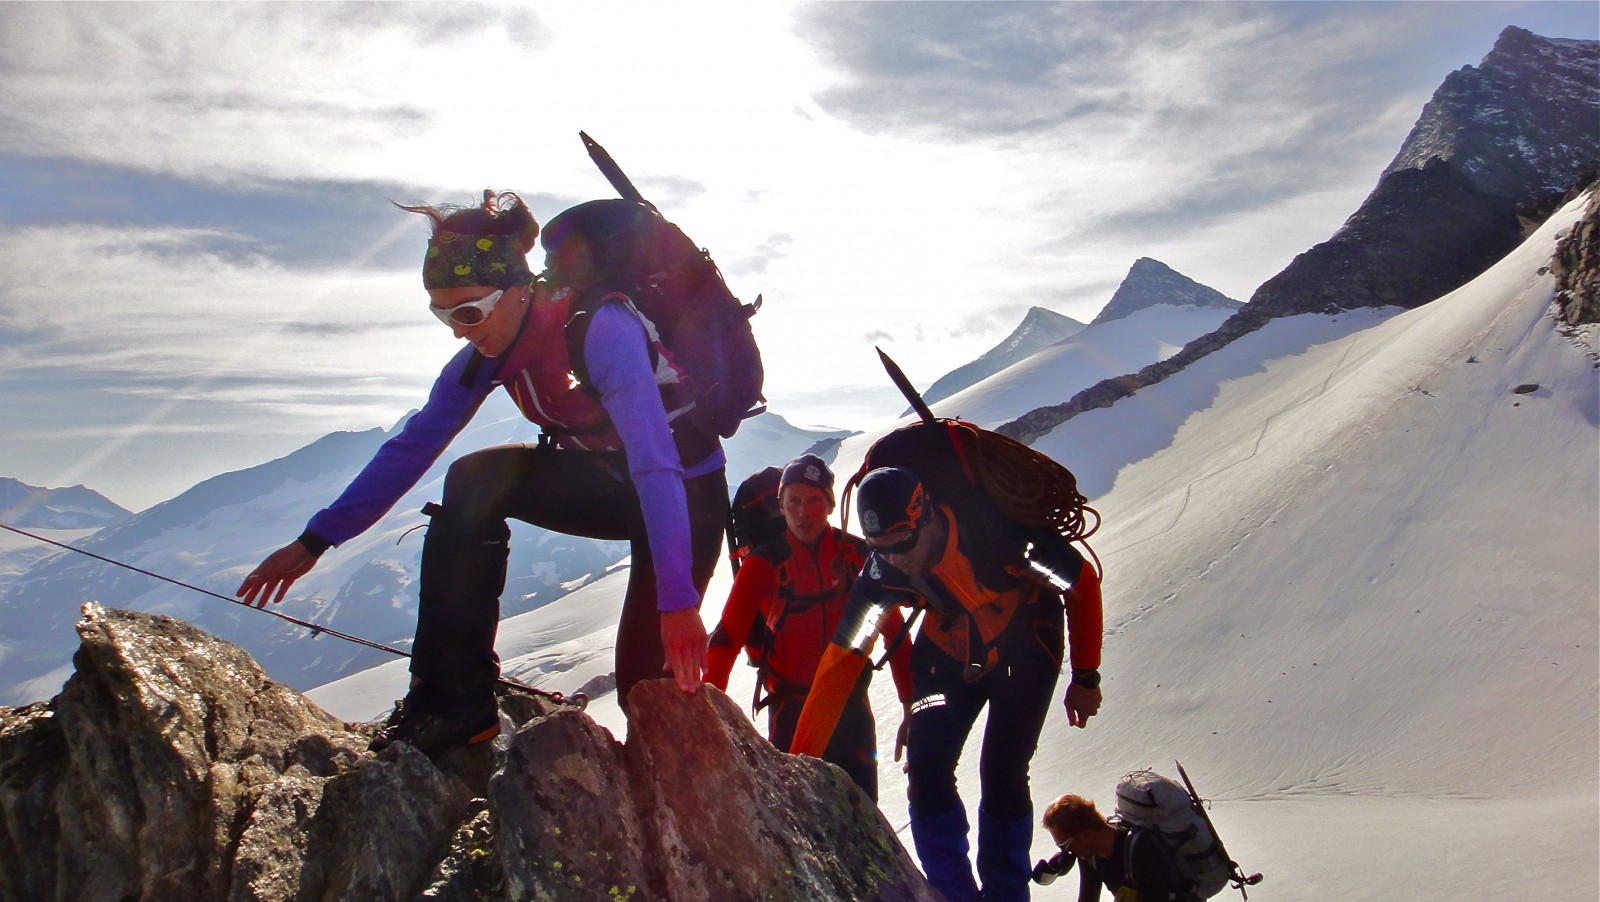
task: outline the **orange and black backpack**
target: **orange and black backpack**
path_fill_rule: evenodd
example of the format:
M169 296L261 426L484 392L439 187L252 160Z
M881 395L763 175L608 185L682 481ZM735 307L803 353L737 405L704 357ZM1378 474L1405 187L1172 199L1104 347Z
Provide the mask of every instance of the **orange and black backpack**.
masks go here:
M962 523L962 532L977 544L971 556L979 578L986 584L999 589L1015 581L1008 571L1022 564L1023 548L1016 537L1029 531L1047 530L1083 547L1099 569L1098 560L1086 540L1098 529L1100 517L1078 490L1075 475L1059 462L1009 437L958 419L919 420L890 432L871 445L859 470L847 480L842 496L847 518L851 491L870 471L883 467L903 467L914 472L936 500L950 505Z

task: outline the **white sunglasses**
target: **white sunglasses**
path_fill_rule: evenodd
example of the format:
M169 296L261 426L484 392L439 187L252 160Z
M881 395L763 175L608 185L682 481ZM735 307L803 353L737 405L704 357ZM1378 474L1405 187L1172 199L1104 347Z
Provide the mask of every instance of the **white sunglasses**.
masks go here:
M504 294L504 290L498 290L480 299L445 308L430 304L429 309L441 322L450 327L459 326L468 327L478 325L486 320Z

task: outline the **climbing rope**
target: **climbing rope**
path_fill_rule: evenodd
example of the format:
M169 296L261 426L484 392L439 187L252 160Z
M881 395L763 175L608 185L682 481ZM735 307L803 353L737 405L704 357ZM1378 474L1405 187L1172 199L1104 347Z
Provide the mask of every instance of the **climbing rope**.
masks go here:
M1079 492L1074 474L1056 461L1003 434L979 428L969 423L957 421L950 425L972 463L976 479L985 492L1006 515L1022 525L1048 527L1070 541L1083 542L1098 530L1100 523L1099 513L1087 504L1087 498Z
M401 657L410 658L409 652L263 607L259 608L245 601L231 597L170 577L35 534L0 522L0 528L36 541L70 551L214 598L261 612L311 631L313 638L322 634ZM541 689L502 674L498 679L499 683L546 698L558 704L575 706L582 709L588 700L580 693L576 693L570 698L559 692Z
M1101 526L1101 517L1079 490L1074 474L1059 462L1005 435L960 420L942 419L900 427L904 430L943 429L963 471L1007 518L1022 526L1047 528L1082 546L1093 560L1096 572L1103 572L1100 560L1087 541ZM841 494L845 525L847 529L851 494L872 468L870 450L866 462L846 481Z

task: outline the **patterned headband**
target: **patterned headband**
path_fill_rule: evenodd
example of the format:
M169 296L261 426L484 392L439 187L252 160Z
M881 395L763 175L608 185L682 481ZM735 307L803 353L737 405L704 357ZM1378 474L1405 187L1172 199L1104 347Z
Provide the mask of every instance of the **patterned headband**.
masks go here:
M515 235L469 235L441 230L429 240L423 268L424 287L428 289L479 286L507 288L532 282L532 276Z

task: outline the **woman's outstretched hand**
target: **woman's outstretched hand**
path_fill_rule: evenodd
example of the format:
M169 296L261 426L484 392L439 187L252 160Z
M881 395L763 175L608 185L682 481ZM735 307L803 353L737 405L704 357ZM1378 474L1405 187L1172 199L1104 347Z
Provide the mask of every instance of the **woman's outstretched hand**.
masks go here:
M680 689L689 694L696 694L702 682L708 640L706 631L698 610L693 607L684 610L672 612L662 612L660 616L662 641L667 670L673 675Z
M268 602L277 603L283 599L291 585L300 577L312 569L318 558L296 540L272 553L247 576L235 592L236 596L243 598L245 603L258 607L264 607Z

